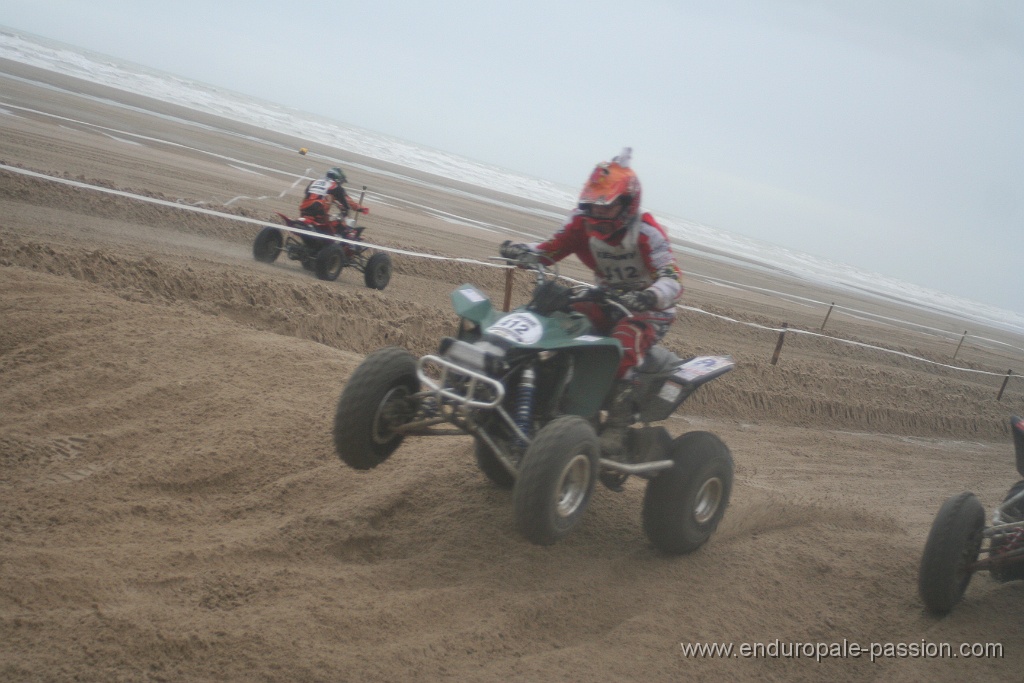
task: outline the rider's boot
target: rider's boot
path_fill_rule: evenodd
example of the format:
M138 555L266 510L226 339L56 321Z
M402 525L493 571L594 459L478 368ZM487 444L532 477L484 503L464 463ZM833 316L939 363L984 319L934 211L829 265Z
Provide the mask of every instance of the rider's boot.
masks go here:
M600 445L602 457L618 460L622 460L627 454L625 452L626 438L629 426L633 424L635 415L635 402L637 390L637 386L632 380L618 380L612 392L603 429L600 435Z

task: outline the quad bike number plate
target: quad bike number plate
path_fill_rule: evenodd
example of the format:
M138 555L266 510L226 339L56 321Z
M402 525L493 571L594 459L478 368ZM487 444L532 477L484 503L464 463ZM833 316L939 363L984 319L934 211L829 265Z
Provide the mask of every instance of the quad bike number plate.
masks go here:
M530 313L514 313L505 316L489 327L486 331L513 341L514 343L526 345L533 344L540 340L543 330L542 322L534 315Z

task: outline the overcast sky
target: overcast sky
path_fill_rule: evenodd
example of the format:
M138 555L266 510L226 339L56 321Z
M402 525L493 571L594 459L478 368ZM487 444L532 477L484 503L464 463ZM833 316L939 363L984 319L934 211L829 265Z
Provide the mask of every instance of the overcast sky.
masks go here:
M594 164L631 145L647 208L881 273L927 287L1024 313L1024 31L1024 2L1017 0L564 0L469 0L322 2L205 0L199 1L3 0L2 24L574 187L581 185Z

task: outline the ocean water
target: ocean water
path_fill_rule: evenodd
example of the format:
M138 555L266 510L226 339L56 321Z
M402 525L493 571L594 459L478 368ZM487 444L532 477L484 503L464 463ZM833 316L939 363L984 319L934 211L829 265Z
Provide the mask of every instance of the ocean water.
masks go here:
M547 204L552 210L536 209L536 213L556 218L573 207L578 189L496 167L291 108L117 59L73 46L0 26L0 57L124 90L269 130L320 142L404 167ZM1024 335L1024 315L948 294L725 231L661 212L648 206L685 253L688 244L701 245L725 255L716 258L742 260L746 266L787 273L795 278L942 313L966 323L975 322Z

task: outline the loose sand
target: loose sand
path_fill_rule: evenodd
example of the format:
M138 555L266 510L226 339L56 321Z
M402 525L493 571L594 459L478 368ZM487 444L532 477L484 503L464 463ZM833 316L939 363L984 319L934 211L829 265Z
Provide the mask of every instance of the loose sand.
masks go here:
M827 334L934 360L993 373L968 373L823 337L788 334L778 365L770 365L776 332L686 311L664 343L681 354L729 353L738 368L700 392L665 424L672 433L712 429L731 447L737 466L733 500L718 534L694 555L671 559L652 550L639 525L644 482L632 478L620 495L599 487L581 526L563 542L543 549L524 542L513 529L510 498L476 470L468 437L413 438L376 471L350 471L334 456L330 437L333 405L363 355L386 344L428 353L455 324L447 296L458 283L475 282L501 301L504 273L494 268L396 255L394 277L385 291L368 290L354 271L326 284L291 262L257 264L250 251L257 226L0 170L0 679L45 681L780 680L904 681L1019 680L1024 661L1019 635L1024 588L978 575L953 613L942 620L926 615L916 592L917 565L933 516L944 499L965 489L976 492L990 511L1016 479L1007 418L1024 412L1024 385L1014 378L996 401L1006 368L1020 367L1021 352L1004 345L956 344L967 323L800 284L782 275L737 268L689 253L680 259L689 276L686 304L748 323L818 331L827 309L711 282L713 278L781 291L950 331L950 337L833 312ZM0 61L0 163L275 223L274 210L295 213L295 175L333 165L320 155L389 170L384 164L313 144L252 129ZM438 220L421 205L543 236L557 225L480 198L453 195L382 173L352 169L349 188L368 187L367 240L381 245L455 257L486 258L506 236ZM776 643L1003 643L1002 658L923 659L684 657L681 642ZM181 120L113 106L109 100L140 104ZM1024 339L985 329L982 336L1024 347ZM45 89L11 77L42 78L66 90ZM233 129L237 136L189 125L188 120ZM528 284L520 277L513 300L524 301ZM566 264L563 273L585 279L578 265Z

